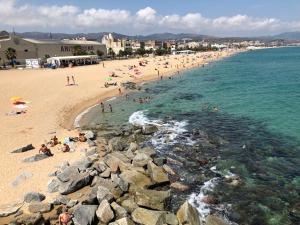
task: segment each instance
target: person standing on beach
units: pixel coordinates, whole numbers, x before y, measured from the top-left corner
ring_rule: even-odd
[[[70,84],[70,79],[68,75],[67,77],[67,86],[71,85]]]
[[[105,68],[104,61],[102,64],[104,69]]]
[[[163,78],[163,76],[161,76],[161,81]]]
[[[118,90],[119,90],[119,95],[122,95],[122,91],[120,87]]]
[[[111,113],[113,112],[111,104],[109,104],[109,108]]]
[[[73,85],[75,85],[75,79],[73,75],[72,76]]]
[[[104,109],[105,109],[103,102],[101,102],[100,105],[101,105],[102,113],[104,113]]]
[[[157,69],[158,73],[158,77],[160,75],[160,71],[158,70]]]

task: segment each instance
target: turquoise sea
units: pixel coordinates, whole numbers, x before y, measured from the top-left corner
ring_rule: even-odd
[[[192,188],[189,193],[178,194],[178,202],[187,199],[198,208],[203,215],[211,213],[218,213],[233,223],[255,225],[279,225],[300,224],[300,48],[278,48],[244,52],[218,62],[212,63],[202,68],[190,70],[168,79],[143,84],[142,91],[130,93],[128,99],[121,97],[111,101],[114,110],[114,114],[106,113],[102,114],[99,107],[94,108],[84,116],[81,123],[85,125],[91,125],[99,123],[109,124],[138,123],[151,123],[160,124],[160,130],[144,145],[152,145],[162,154],[175,158],[185,164],[183,168],[175,168],[185,183],[189,184]],[[212,195],[219,201],[213,205],[206,205],[199,200],[204,195]],[[226,181],[231,176],[239,176],[243,183],[238,186],[229,185]],[[208,159],[212,162],[206,167],[202,167],[197,164],[201,159]],[[149,103],[140,104],[132,100],[147,97],[151,99]],[[174,210],[177,205],[174,200]]]

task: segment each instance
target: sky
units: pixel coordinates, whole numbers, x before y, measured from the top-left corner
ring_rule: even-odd
[[[277,34],[284,32],[296,31],[300,31],[300,0],[188,0],[87,0],[0,0],[0,30],[4,30],[21,32],[30,31],[75,33],[80,32],[116,32],[131,35],[147,34],[168,32],[177,33],[193,33],[220,36],[261,36]]]

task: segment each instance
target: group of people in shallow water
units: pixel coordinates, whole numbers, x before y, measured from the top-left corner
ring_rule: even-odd
[[[61,150],[63,153],[70,152],[70,146],[66,143],[61,143],[55,135],[53,138],[51,138],[50,142],[46,144],[42,144],[39,150],[39,154],[43,154],[48,156],[50,157],[54,155],[51,151],[47,146],[48,145],[50,145],[50,147],[54,147],[58,145],[62,144],[62,146]],[[87,140],[84,133],[79,133],[78,137],[72,138],[69,139],[74,142],[80,141],[78,142],[86,142]]]
[[[100,103],[100,104],[102,112],[103,114],[105,111],[105,106],[103,102]],[[109,110],[112,114],[113,110],[111,104],[108,104]]]
[[[150,103],[150,102],[152,98],[149,96],[147,96],[143,98],[141,97],[137,99],[133,99],[133,102],[136,102],[142,104],[146,103]]]

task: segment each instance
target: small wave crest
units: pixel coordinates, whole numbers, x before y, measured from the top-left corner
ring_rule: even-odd
[[[187,145],[193,145],[195,142],[188,135],[184,135],[188,132],[187,131],[185,127],[189,124],[188,123],[187,121],[181,121],[171,120],[167,122],[165,122],[161,120],[150,120],[146,115],[146,111],[137,111],[132,114],[129,118],[129,123],[130,123],[136,126],[140,126],[143,127],[147,125],[155,125],[158,129],[158,130],[152,137],[150,141],[153,146],[160,150],[164,148],[165,147],[173,145],[180,142],[184,142]]]

